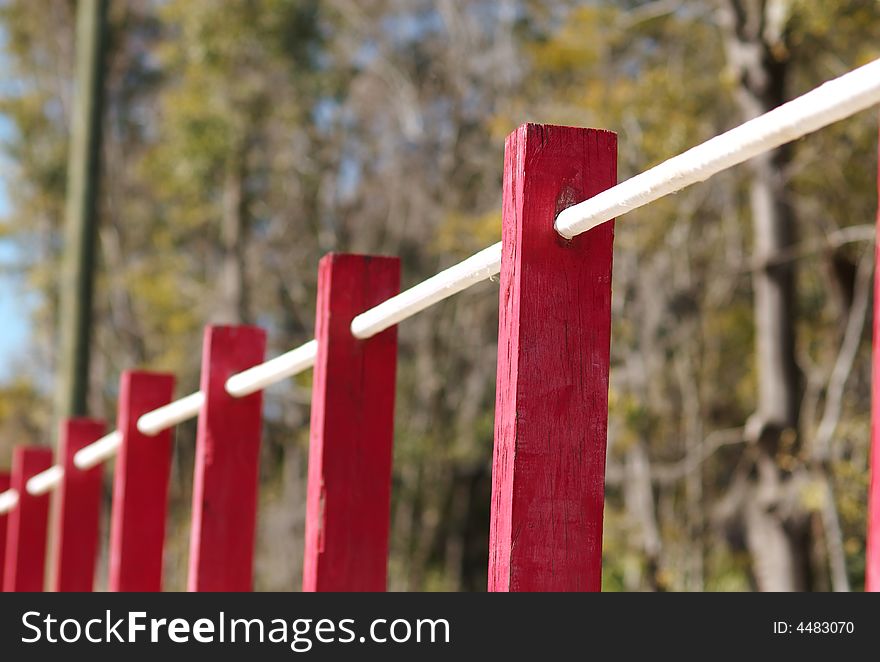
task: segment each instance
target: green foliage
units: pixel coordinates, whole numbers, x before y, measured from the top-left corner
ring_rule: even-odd
[[[174,371],[182,393],[197,386],[202,325],[218,319],[230,262],[235,262],[248,318],[269,329],[272,355],[312,337],[316,262],[328,249],[401,255],[406,286],[499,238],[502,140],[522,121],[601,126],[619,132],[621,180],[730,127],[741,119],[714,3],[516,1],[510,14],[491,0],[457,3],[332,0],[226,0],[221,9],[209,2],[134,0],[112,5],[113,38],[109,61],[96,350],[93,414],[113,418],[118,372],[134,365]],[[630,214],[617,225],[604,576],[606,590],[748,590],[755,587],[741,530],[727,511],[734,481],[751,452],[737,437],[756,405],[751,239],[745,166]],[[485,589],[497,326],[497,288],[488,282],[401,326],[390,575],[393,589]],[[28,290],[38,294],[34,317],[34,384],[52,377],[72,58],[71,2],[9,0],[0,6],[4,63],[12,83],[0,88],[0,111],[15,129],[3,150],[11,164],[10,213],[0,226],[2,238],[18,243]],[[840,347],[842,309],[829,279],[828,259],[852,266],[868,248],[862,240],[832,247],[839,229],[873,224],[876,210],[876,126],[865,113],[796,143],[786,180],[799,233],[798,359],[812,379],[801,434],[775,458],[789,471],[813,462],[798,442],[812,438],[825,401],[827,379]],[[287,589],[299,573],[277,563],[297,564],[301,545],[310,375],[302,375],[267,393],[262,537],[257,586]],[[789,97],[880,54],[877,2],[791,0],[786,18]],[[857,587],[864,572],[864,506],[870,385],[867,333],[848,381],[830,467],[850,580]],[[0,455],[16,441],[47,441],[51,434],[44,393],[28,382],[11,382],[0,392]],[[185,565],[192,429],[184,427],[176,457],[168,586],[181,588]],[[647,452],[649,512],[630,493],[633,457]],[[821,485],[810,482],[799,497],[813,514],[821,502]]]

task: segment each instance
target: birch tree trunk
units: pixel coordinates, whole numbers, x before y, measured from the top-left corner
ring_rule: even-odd
[[[783,175],[790,160],[790,149],[783,148],[751,160],[748,183],[750,212],[752,221],[754,266],[753,277],[756,350],[757,407],[746,427],[747,440],[753,444],[755,462],[741,506],[747,545],[752,556],[754,577],[760,591],[795,591],[809,589],[809,549],[806,516],[797,502],[795,475],[781,468],[776,460],[781,449],[789,450],[798,443],[798,420],[800,397],[800,377],[795,357],[794,307],[796,299],[795,261],[779,259],[795,244],[794,222]],[[736,98],[744,121],[777,107],[785,100],[788,59],[786,32],[788,17],[788,0],[726,0],[721,14],[728,62],[737,79]]]

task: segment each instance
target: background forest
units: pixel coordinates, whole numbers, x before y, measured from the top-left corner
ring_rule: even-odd
[[[876,0],[740,0],[580,2],[573,0],[113,0],[110,5],[100,190],[97,281],[89,411],[113,421],[119,373],[133,365],[173,371],[181,395],[197,388],[202,326],[212,322],[259,324],[269,331],[269,357],[312,338],[318,258],[330,250],[400,255],[405,287],[499,239],[503,139],[523,121],[602,127],[619,132],[621,180],[879,55],[880,5]],[[876,199],[877,115],[869,111],[625,217],[616,230],[604,573],[604,590],[860,590],[863,582],[870,395],[870,329]],[[389,589],[396,590],[485,590],[497,333],[497,283],[486,282],[401,325]],[[58,372],[59,286],[73,74],[75,3],[70,0],[0,0],[2,178],[8,199],[0,224],[6,297],[23,298],[31,313],[27,343],[3,370],[0,386],[0,466],[7,465],[13,443],[54,443],[53,383]],[[310,385],[308,373],[266,392],[256,589],[298,590],[302,560]],[[194,426],[187,423],[177,431],[165,588],[182,590],[185,581]]]

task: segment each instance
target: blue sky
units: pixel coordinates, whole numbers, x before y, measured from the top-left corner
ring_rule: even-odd
[[[13,372],[13,364],[19,363],[19,358],[26,346],[29,333],[29,314],[26,298],[25,284],[10,271],[17,261],[17,250],[11,241],[0,239],[0,380],[7,380]],[[9,202],[7,192],[9,181],[11,165],[0,149],[0,220],[9,213]],[[11,127],[7,119],[0,114],[0,146],[8,139]]]
[[[18,259],[18,252],[14,243],[0,238],[0,380],[6,381],[23,362],[22,358],[30,330],[29,313],[25,283],[11,272]],[[10,136],[13,128],[8,119],[0,113],[0,224],[10,211],[8,189],[13,165],[9,161],[3,148]],[[4,33],[0,29],[0,81],[5,79],[3,73],[6,68],[4,53]]]

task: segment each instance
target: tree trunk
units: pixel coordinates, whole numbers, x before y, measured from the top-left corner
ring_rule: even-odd
[[[56,396],[56,417],[61,418],[85,415],[87,407],[95,262],[95,240],[97,221],[100,168],[102,104],[107,13],[107,0],[79,0],[76,21],[76,59],[75,72],[76,90],[72,116],[67,178],[63,272],[60,284],[60,336],[61,348],[58,385]]]
[[[809,588],[809,552],[807,519],[797,502],[794,476],[776,463],[780,449],[791,451],[796,443],[800,396],[800,377],[795,358],[794,306],[797,295],[793,261],[779,260],[795,244],[794,225],[783,177],[791,152],[784,148],[751,160],[748,181],[753,232],[755,267],[753,274],[755,329],[756,337],[757,409],[746,426],[747,439],[755,446],[755,464],[743,506],[746,540],[753,562],[753,570],[758,588],[767,591],[805,590]],[[722,15],[728,61],[737,78],[736,98],[745,121],[780,105],[784,100],[789,56],[784,36],[789,13],[786,0],[727,0]]]
[[[640,590],[645,583],[651,592],[665,590],[665,586],[661,580],[661,539],[656,510],[647,440],[640,440],[635,443],[626,455],[626,467],[624,485],[624,496],[627,512],[634,518],[635,528],[639,533],[641,550],[645,559],[644,575],[640,567],[638,574],[631,577],[626,588],[631,591]]]
[[[219,300],[216,321],[225,324],[241,324],[249,322],[248,290],[246,281],[245,260],[245,250],[247,227],[248,204],[245,183],[247,171],[247,149],[238,149],[233,155],[228,164],[223,189],[223,207],[221,231],[221,244],[222,254],[219,283]]]

